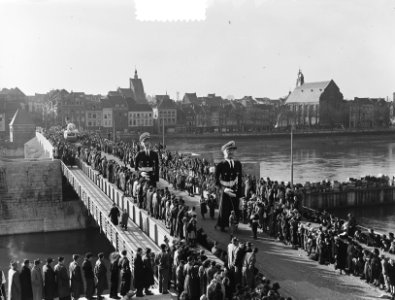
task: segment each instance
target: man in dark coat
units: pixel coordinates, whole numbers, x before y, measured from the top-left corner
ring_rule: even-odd
[[[144,178],[151,185],[156,188],[156,184],[159,180],[159,160],[158,153],[151,149],[150,136],[148,132],[141,134],[139,141],[143,149],[136,155],[135,162],[135,170],[139,172],[140,177]]]
[[[70,280],[69,275],[67,269],[64,264],[64,257],[59,257],[58,259],[58,263],[54,268],[55,275],[57,284],[57,288],[58,292],[59,300],[69,300],[70,298]]]
[[[121,271],[121,283],[120,292],[121,296],[125,296],[129,292],[131,285],[131,273],[130,262],[128,258],[127,257],[127,252],[128,251],[124,250],[121,253],[122,257],[119,261],[118,265]],[[141,277],[141,272],[136,274],[140,274],[140,279]],[[134,286],[138,289],[136,285]],[[136,255],[135,262],[137,257]]]
[[[119,261],[120,257],[119,253],[115,252],[110,255],[110,298],[115,299],[121,299],[118,295],[119,277],[120,270],[119,265]]]
[[[71,287],[70,285],[71,295],[73,300],[78,300],[78,299],[83,292],[83,286],[84,288],[82,277],[82,273],[81,268],[78,263],[79,256],[77,254],[73,254],[72,259],[73,257],[73,262],[71,262],[69,266],[70,277],[70,281]]]
[[[145,290],[144,291],[145,295],[153,295],[153,293],[149,290],[152,285],[154,285],[154,278],[153,267],[151,263],[151,249],[147,247],[145,254],[142,259],[143,264],[144,278],[144,286]]]
[[[98,259],[95,265],[94,272],[97,282],[96,286],[97,290],[97,299],[99,300],[103,299],[102,294],[104,290],[108,289],[107,273],[107,269],[104,263],[103,258],[104,260],[104,256],[103,252],[98,254]]]
[[[84,261],[82,265],[83,274],[85,279],[86,286],[85,291],[85,297],[89,300],[91,300],[93,297],[95,289],[94,278],[94,274],[92,264],[92,254],[90,253],[86,253]]]
[[[228,225],[229,218],[232,210],[235,211],[237,220],[239,220],[239,199],[242,195],[242,166],[240,162],[241,161],[233,160],[234,152],[237,149],[234,141],[231,141],[224,145],[223,145],[221,149],[224,154],[224,160],[217,164],[215,172],[216,185],[218,189],[218,194],[219,212],[217,224],[216,226],[220,227],[223,232]]]
[[[115,225],[117,226],[118,224],[118,219],[120,215],[119,209],[117,207],[115,203],[113,203],[113,205],[108,216],[111,218],[111,222]]]
[[[169,279],[170,263],[171,263],[169,254],[166,250],[166,246],[165,244],[161,244],[161,252],[157,254],[156,259],[155,257],[155,262],[158,267],[158,274],[159,288],[159,292],[163,294],[167,294],[168,292],[168,283]]]
[[[43,292],[43,296],[45,300],[53,300],[53,299],[58,297],[57,292],[57,286],[55,274],[54,270],[52,268],[51,264],[54,260],[52,258],[48,258],[46,263],[43,268],[43,279],[44,283]]]
[[[29,267],[29,260],[25,259],[20,273],[21,294],[21,299],[24,300],[32,300],[33,296],[32,290],[31,271]]]
[[[140,275],[144,274],[142,256],[142,249],[138,247],[136,255],[134,259],[134,286],[137,290],[136,296],[139,297],[144,297],[143,290],[145,286],[144,281],[144,277]]]

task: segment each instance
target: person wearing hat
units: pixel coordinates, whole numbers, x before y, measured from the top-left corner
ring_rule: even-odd
[[[102,295],[104,291],[104,290],[108,289],[107,270],[107,269],[104,263],[104,254],[99,252],[98,256],[98,260],[97,260],[94,268],[94,272],[96,280],[97,298],[98,300],[102,300],[103,299]]]
[[[32,300],[33,297],[31,279],[31,271],[29,265],[29,260],[25,259],[22,265],[22,268],[20,273],[21,293],[21,299],[24,300]]]
[[[78,262],[79,256],[80,255],[74,254],[72,256],[73,261],[71,262],[69,266],[70,278],[70,285],[71,295],[73,300],[78,300],[78,299],[83,292],[84,285],[83,284],[82,273],[81,268]]]
[[[154,187],[156,187],[156,184],[159,180],[159,160],[158,153],[151,149],[150,136],[149,132],[144,132],[146,133],[141,134],[139,139],[142,149],[136,156],[135,161],[135,170],[139,172],[140,177],[144,178],[147,181]]]
[[[41,260],[37,259],[35,261],[34,259],[34,264],[31,270],[31,276],[32,288],[33,300],[42,300],[43,296],[43,280],[42,271],[40,267]]]
[[[54,269],[56,281],[57,282],[58,294],[59,300],[69,300],[70,298],[70,280],[68,271],[65,265],[64,264],[64,257],[60,256],[59,258],[58,256],[58,262],[55,266]]]
[[[225,227],[228,227],[229,219],[232,210],[234,210],[236,214],[236,219],[239,220],[239,199],[241,196],[242,191],[241,187],[242,181],[242,166],[240,161],[234,160],[234,152],[237,148],[234,141],[230,141],[220,148],[224,155],[224,160],[217,164],[215,171],[215,175],[216,185],[219,190],[219,195],[218,199],[219,205],[219,213],[216,227],[220,227],[221,231],[225,231]]]
[[[95,291],[94,274],[92,264],[92,257],[93,257],[92,253],[88,252],[87,254],[86,252],[85,258],[82,264],[83,276],[84,274],[86,286],[85,287],[85,297],[89,300],[93,299],[93,296]]]
[[[20,273],[18,270],[18,263],[13,261],[10,265],[10,269],[8,273],[8,300],[21,300],[21,290],[20,277]]]
[[[43,287],[43,298],[46,300],[53,300],[53,299],[58,297],[57,292],[57,286],[56,282],[55,273],[51,265],[52,261],[53,263],[53,258],[48,258],[43,268],[43,280],[44,284]]]

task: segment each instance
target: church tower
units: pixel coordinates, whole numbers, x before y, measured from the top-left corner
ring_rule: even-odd
[[[296,87],[302,86],[304,83],[304,76],[300,68],[299,71],[297,75]]]

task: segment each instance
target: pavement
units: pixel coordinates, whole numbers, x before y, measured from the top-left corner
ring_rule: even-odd
[[[239,224],[238,232],[235,234],[240,240],[252,242],[258,249],[256,266],[272,283],[277,282],[280,284],[280,295],[287,297],[291,297],[295,299],[307,300],[312,299],[335,299],[342,300],[365,299],[378,299],[389,298],[385,292],[363,281],[356,277],[348,275],[340,275],[338,271],[334,270],[333,265],[319,265],[318,262],[310,260],[307,256],[305,250],[296,249],[279,242],[263,233],[259,233],[257,241],[253,239],[251,230],[247,224]],[[164,188],[166,185],[172,193],[182,197],[188,206],[195,206],[198,214],[198,227],[202,227],[210,239],[218,241],[220,248],[226,249],[230,239],[230,235],[219,230],[213,229],[216,223],[217,211],[214,219],[202,219],[200,212],[199,197],[190,197],[186,192],[174,190],[171,184],[160,178],[159,187]],[[122,164],[119,159],[109,154],[105,154],[108,159],[113,159]]]

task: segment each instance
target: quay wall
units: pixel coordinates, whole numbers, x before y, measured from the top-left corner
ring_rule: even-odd
[[[59,231],[87,228],[88,222],[87,211],[80,201],[66,201],[63,196],[64,183],[62,181],[62,175],[59,160],[41,160],[37,161],[19,160],[0,160],[0,235],[40,232]]]
[[[353,189],[345,191],[316,192],[304,192],[303,206],[313,209],[321,210],[326,209],[345,208],[358,207],[388,204],[395,203],[395,187],[391,187],[371,188]]]

